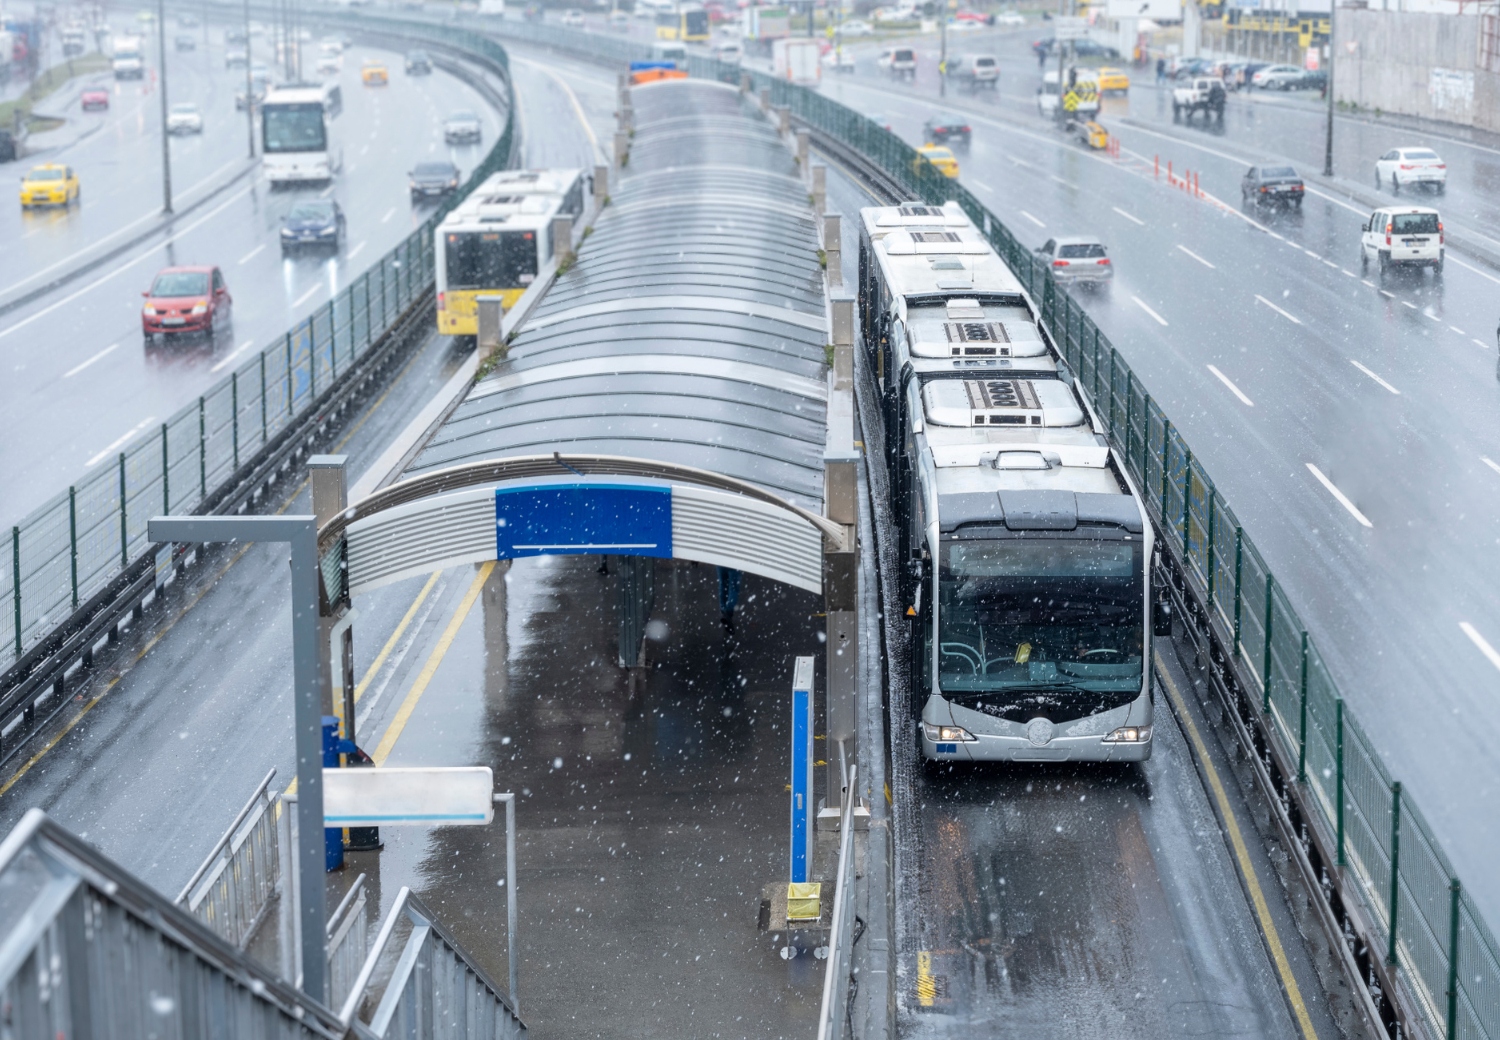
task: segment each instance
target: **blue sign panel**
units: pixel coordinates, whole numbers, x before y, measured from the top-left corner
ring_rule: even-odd
[[[632,484],[559,483],[496,489],[497,559],[554,554],[612,554],[672,558],[671,488]]]
[[[791,835],[790,880],[794,883],[808,882],[811,855],[812,823],[812,693],[809,689],[794,689],[792,697],[791,755]]]

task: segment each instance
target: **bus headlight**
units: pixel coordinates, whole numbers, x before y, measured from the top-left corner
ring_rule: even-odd
[[[1130,726],[1115,729],[1103,738],[1104,743],[1144,743],[1150,741],[1152,728],[1148,726],[1140,727]]]
[[[967,742],[976,741],[975,737],[964,728],[955,726],[943,726],[923,723],[924,730],[929,740],[935,742]]]

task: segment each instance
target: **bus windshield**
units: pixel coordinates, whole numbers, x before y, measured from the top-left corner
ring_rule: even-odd
[[[265,154],[326,151],[327,145],[323,106],[316,102],[268,105],[263,111],[263,137]]]
[[[1021,722],[1042,712],[1060,723],[1133,701],[1141,689],[1143,676],[1144,594],[1141,543],[1126,540],[1051,536],[946,541],[941,548],[939,580],[939,687],[943,697]]]
[[[496,231],[472,232],[449,232],[444,235],[446,290],[503,289],[530,285],[538,272],[538,252],[535,232],[529,231],[500,232]]]

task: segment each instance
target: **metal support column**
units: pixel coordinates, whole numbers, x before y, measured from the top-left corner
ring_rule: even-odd
[[[311,491],[313,514],[320,528],[347,509],[347,482],[346,471],[347,455],[313,455],[307,461]],[[319,666],[318,670],[321,714],[334,715],[333,685],[333,666],[331,658],[330,641],[336,618],[334,604],[320,604],[319,625]]]
[[[818,814],[819,826],[836,827],[842,807],[843,771],[833,749],[842,743],[849,762],[857,761],[858,554],[858,545],[853,533],[858,521],[858,469],[860,456],[855,444],[853,393],[853,337],[854,299],[844,298],[831,301],[834,362],[830,377],[827,441],[825,447],[825,515],[849,531],[848,550],[834,550],[825,543],[823,577],[826,616],[827,692],[826,709],[825,800]]]
[[[654,559],[650,557],[625,556],[617,558],[618,625],[619,629],[618,662],[620,668],[635,669],[644,666],[644,641],[645,631],[654,603]]]

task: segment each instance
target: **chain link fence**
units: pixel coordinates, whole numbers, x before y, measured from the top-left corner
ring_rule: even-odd
[[[99,460],[69,488],[9,528],[0,573],[0,653],[18,660],[149,549],[145,523],[154,514],[195,512],[221,486],[249,467],[257,452],[286,428],[298,424],[324,393],[368,351],[433,286],[434,229],[455,204],[486,177],[506,166],[516,141],[512,104],[499,140],[471,174],[466,184],[417,229],[324,305],[160,425],[143,432],[113,456]],[[508,55],[498,43],[459,29],[403,19],[381,19],[381,30],[461,48],[508,72]],[[0,718],[0,732],[10,722]]]
[[[1389,774],[1351,713],[1290,601],[1189,445],[1102,331],[1023,243],[959,183],[942,175],[905,142],[866,117],[809,89],[708,58],[689,56],[690,75],[747,86],[809,126],[870,159],[914,196],[931,205],[957,201],[1029,290],[1042,312],[1043,322],[1099,415],[1155,518],[1160,534],[1180,554],[1187,578],[1211,606],[1210,617],[1260,692],[1269,732],[1310,793],[1342,866],[1355,878],[1385,948],[1381,953],[1411,991],[1426,1032],[1453,1040],[1500,1040],[1500,946],[1476,910],[1420,812]],[[652,56],[644,44],[541,25],[509,23],[490,28],[509,38],[620,65]]]

